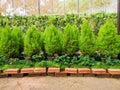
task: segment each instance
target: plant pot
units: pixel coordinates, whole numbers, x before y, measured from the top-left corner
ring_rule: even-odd
[[[30,57],[25,57],[25,60],[30,60],[32,58]]]
[[[55,57],[60,56],[56,53],[52,55]]]
[[[14,62],[15,58],[10,58],[10,62]]]
[[[53,59],[53,57],[49,56],[47,56],[47,59],[52,61]]]
[[[78,51],[74,53],[77,55],[81,55],[81,53],[82,52]]]

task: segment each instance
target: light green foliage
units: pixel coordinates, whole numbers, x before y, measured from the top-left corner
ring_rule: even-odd
[[[22,35],[21,31],[17,28],[13,28],[13,30],[11,30],[9,26],[7,26],[2,30],[1,34],[0,47],[0,51],[2,55],[9,57],[18,57],[20,53],[19,49],[20,51],[20,47],[22,43],[21,44],[22,40],[20,36]]]
[[[102,54],[113,55],[118,53],[117,46],[120,46],[116,44],[118,44],[117,41],[117,30],[115,26],[112,22],[106,22],[103,26],[102,25],[98,34],[97,41],[97,45],[98,51]]]
[[[95,38],[90,26],[88,21],[86,20],[84,20],[81,28],[81,33],[79,45],[80,50],[82,53],[83,54],[90,55],[94,54],[95,50]]]
[[[41,51],[41,46],[42,42],[41,39],[41,35],[40,31],[36,30],[36,28],[35,27],[31,27],[31,29],[30,27],[26,33],[26,35],[24,39],[24,50],[27,55],[30,56],[37,54],[39,54]]]
[[[44,37],[45,37],[44,41],[45,45],[45,50],[48,55],[53,55],[55,53],[60,53],[62,49],[62,42],[63,44],[62,39],[63,39],[62,32],[55,27],[54,25],[51,25],[47,28],[46,29],[44,33]]]
[[[45,37],[44,36],[44,32],[41,32],[41,48],[43,52],[44,50],[44,41]]]
[[[71,55],[75,53],[78,49],[79,39],[78,41],[79,37],[79,31],[76,25],[73,25],[67,24],[65,28],[64,29],[64,37],[63,48],[65,53],[69,55]]]
[[[10,49],[11,39],[11,31],[9,26],[6,26],[6,27],[2,29],[1,35],[0,46],[0,53],[5,56],[9,56],[9,52],[11,48]]]
[[[18,40],[16,42],[18,46],[17,45],[19,53],[19,55],[22,51],[23,53],[24,46],[23,33],[19,28],[15,27],[14,27],[12,31],[12,36],[14,40]]]
[[[59,67],[60,66],[59,63],[56,63],[51,61],[47,61],[43,60],[44,61],[38,62],[35,63],[35,67],[47,67],[45,68],[54,67]]]
[[[120,35],[116,35],[116,41],[115,45],[116,49],[115,48],[116,52],[115,54],[120,54]]]

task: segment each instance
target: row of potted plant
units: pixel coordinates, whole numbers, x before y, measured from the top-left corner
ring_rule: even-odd
[[[48,56],[58,56],[58,54],[62,54],[73,55],[77,52],[78,54],[85,55],[89,55],[91,56],[95,54],[96,52],[101,55],[109,55],[113,57],[120,53],[120,49],[119,51],[120,45],[120,37],[117,33],[117,31],[116,27],[113,23],[108,21],[100,27],[99,33],[96,37],[93,31],[92,27],[87,20],[83,20],[83,24],[81,25],[81,29],[79,30],[77,26],[69,23],[63,28],[63,31],[61,31],[56,27],[52,24],[48,27],[47,26],[44,32],[39,31],[41,30],[36,29],[36,27],[32,26],[28,29],[26,33],[24,33],[17,27],[15,27],[11,28],[10,26],[6,26],[6,27],[1,29],[0,36],[0,54],[6,56],[10,58],[15,58],[20,56],[23,51],[24,53],[24,54],[30,57],[34,56],[32,55],[43,53],[47,55]]]

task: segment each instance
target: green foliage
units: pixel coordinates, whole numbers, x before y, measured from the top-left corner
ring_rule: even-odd
[[[44,34],[45,40],[44,38],[45,48],[45,52],[49,55],[53,55],[55,53],[60,53],[62,49],[62,39],[63,37],[61,31],[57,29],[54,25],[51,25],[47,28],[46,29]]]
[[[8,64],[9,63],[9,59],[6,57],[2,55],[0,55],[0,66],[5,65],[3,64]]]
[[[78,68],[83,67],[89,67],[93,66],[96,62],[94,58],[87,55],[86,56],[82,56],[76,55],[77,56],[73,55],[75,56],[61,55],[63,56],[59,56],[54,59],[54,63],[55,62],[60,64],[60,68],[63,69],[66,67],[74,67]]]
[[[109,66],[102,62],[97,62],[91,67],[94,68],[102,68],[107,69],[108,67]]]
[[[13,28],[13,30],[11,30],[9,26],[7,26],[2,30],[1,34],[0,47],[0,51],[1,55],[9,57],[18,57],[20,55],[20,51],[21,53],[23,46],[23,42],[22,44],[23,41],[21,35],[22,37],[22,32],[17,28]]]
[[[6,26],[6,27],[2,29],[1,35],[0,46],[0,51],[1,55],[8,56],[9,57],[10,56],[9,52],[10,50],[8,49],[12,47],[10,47],[11,41],[11,31],[9,26]]]
[[[9,64],[8,66],[7,64],[3,66],[2,69],[4,71],[9,68]]]
[[[15,16],[11,18],[10,18],[6,16],[0,16],[0,27],[5,27],[7,25],[20,27],[22,29],[20,30],[26,31],[27,29],[28,28],[32,26],[33,25],[35,25],[37,28],[38,29],[42,31],[45,31],[45,28],[49,26],[51,23],[55,25],[55,26],[61,30],[63,30],[64,27],[69,23],[77,25],[77,26],[80,30],[81,26],[83,17],[84,18],[91,21],[90,24],[91,24],[94,31],[96,35],[97,35],[97,34],[99,30],[100,26],[106,22],[106,20],[112,20],[112,21],[115,25],[116,27],[117,25],[117,14],[115,13],[110,13],[108,14],[101,12],[93,14],[87,15],[89,14],[82,14],[84,15],[80,14],[81,15],[74,14],[58,15],[54,15],[50,16],[52,15],[45,16],[47,15],[37,16]],[[81,6],[79,7],[83,9],[83,7]],[[82,4],[81,1],[80,3]]]
[[[34,67],[34,62],[30,61],[24,60],[15,59],[15,60],[11,62],[7,65],[9,65],[9,68],[19,68],[19,69],[23,68],[27,68]]]
[[[23,52],[24,45],[23,40],[23,33],[19,28],[15,27],[14,27],[11,34],[12,34],[12,51],[11,52],[14,58],[15,57],[17,56],[18,57],[21,53],[22,52]]]
[[[98,34],[97,41],[97,47],[98,51],[102,54],[113,55],[118,54],[118,47],[117,49],[116,45],[119,46],[117,42],[117,30],[115,26],[112,22],[106,22],[103,26],[102,25]]]
[[[85,66],[90,67],[94,65],[95,63],[95,59],[94,58],[89,56],[90,55],[85,55],[87,56],[81,56],[81,60],[79,64],[81,66]]]
[[[37,62],[45,59],[45,56],[42,54],[37,54],[32,56],[32,61]]]
[[[75,53],[78,49],[79,39],[78,41],[79,37],[79,31],[76,25],[67,24],[67,25],[64,29],[64,35],[63,48],[65,53],[69,55],[71,55]]]
[[[41,39],[41,35],[40,31],[36,30],[36,28],[35,27],[31,27],[31,29],[30,27],[26,33],[24,41],[24,50],[27,55],[30,56],[37,54],[39,54],[41,52],[42,44],[41,46],[42,42]]]
[[[114,54],[119,54],[120,52],[120,35],[118,35],[120,34],[116,35],[116,44],[115,42],[116,53]]]
[[[19,48],[19,53],[23,52],[24,50],[24,37],[23,33],[18,27],[14,27],[12,33],[13,31],[13,36],[17,35],[16,36],[18,42]],[[15,37],[14,36],[14,38],[15,38]]]
[[[95,40],[94,33],[92,31],[88,21],[86,20],[84,20],[81,28],[81,33],[79,45],[80,51],[83,53],[81,54],[88,55],[93,55],[95,52]]]
[[[59,67],[59,64],[51,61],[40,61],[42,62],[37,62],[35,63],[35,67],[47,67],[45,68],[54,67]]]

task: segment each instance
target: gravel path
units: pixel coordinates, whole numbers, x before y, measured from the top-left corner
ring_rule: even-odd
[[[88,77],[53,77],[47,76],[45,77],[31,77],[15,78],[0,78],[0,90],[120,90],[120,79],[108,78],[104,78]]]

